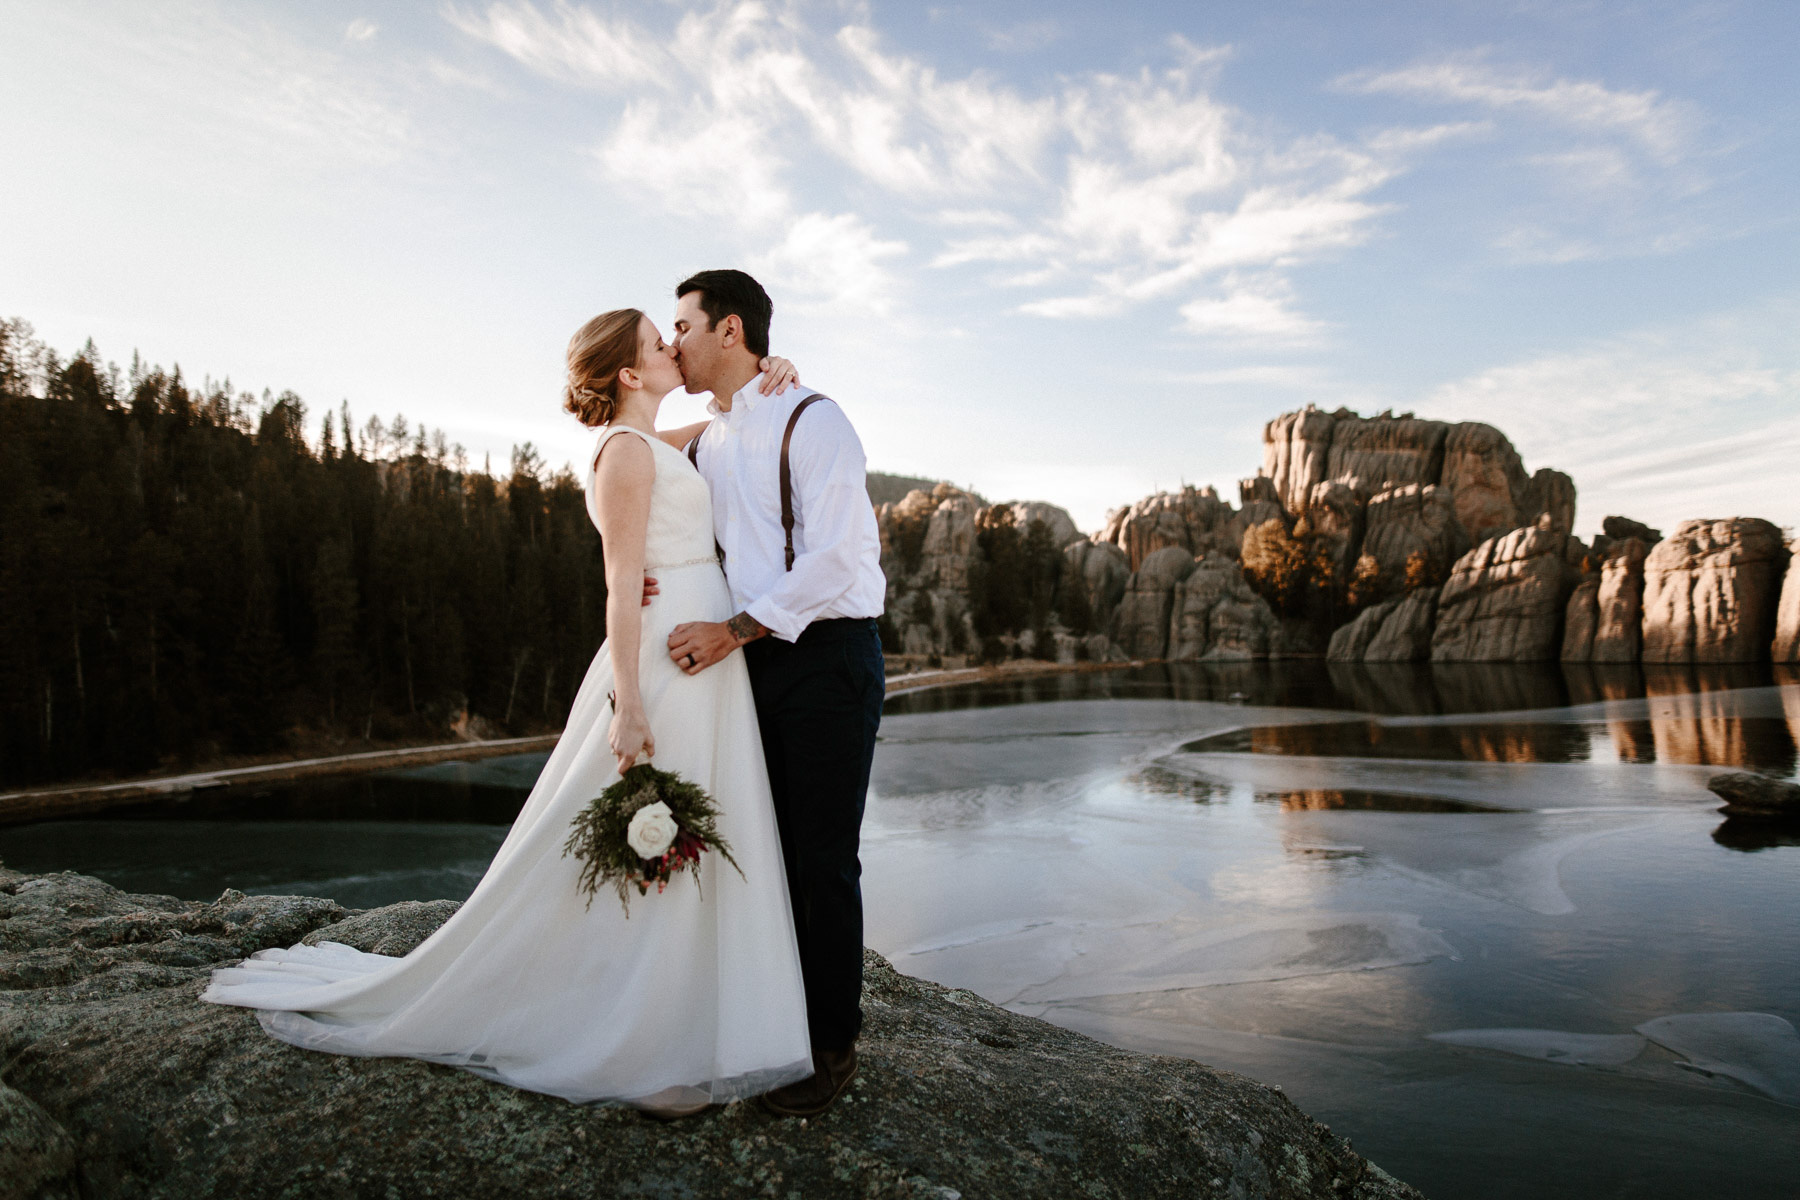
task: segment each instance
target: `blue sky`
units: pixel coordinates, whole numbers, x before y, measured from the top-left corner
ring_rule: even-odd
[[[634,304],[667,321],[675,282],[697,268],[734,264],[757,273],[776,299],[775,347],[853,414],[875,468],[949,478],[996,498],[1048,498],[1093,530],[1108,508],[1186,481],[1233,487],[1259,465],[1261,423],[1304,403],[1489,421],[1510,433],[1530,468],[1555,465],[1576,477],[1584,531],[1615,511],[1667,527],[1687,516],[1753,515],[1800,524],[1800,204],[1800,24],[1792,3],[1349,3],[952,6],[828,3],[604,4],[461,1],[442,5],[0,3],[0,313],[25,317],[65,353],[91,335],[107,357],[173,362],[251,390],[293,388],[310,402],[438,425],[478,457],[530,439],[555,463],[581,459],[591,437],[556,407],[566,337],[594,311]],[[681,396],[664,410],[671,423],[700,411]]]

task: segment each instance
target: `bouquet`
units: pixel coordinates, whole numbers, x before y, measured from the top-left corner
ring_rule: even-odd
[[[702,851],[713,849],[743,875],[729,847],[716,829],[717,807],[705,790],[675,774],[642,763],[629,769],[576,817],[563,851],[564,858],[573,855],[584,864],[578,886],[587,895],[589,908],[601,884],[612,884],[629,918],[629,888],[635,886],[639,895],[646,895],[652,882],[660,894],[676,872],[697,868]],[[694,869],[695,886],[700,886],[699,873]]]

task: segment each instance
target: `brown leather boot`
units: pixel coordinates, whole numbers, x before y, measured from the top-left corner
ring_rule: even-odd
[[[813,1050],[815,1073],[807,1079],[774,1090],[761,1097],[765,1106],[778,1115],[793,1117],[813,1117],[825,1111],[848,1087],[857,1072],[857,1057],[853,1045],[842,1050]]]

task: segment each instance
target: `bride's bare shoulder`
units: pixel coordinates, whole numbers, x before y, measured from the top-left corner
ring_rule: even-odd
[[[654,455],[645,434],[629,427],[624,427],[604,437],[595,453],[592,469],[601,483],[612,481],[627,483],[653,476],[655,471]]]

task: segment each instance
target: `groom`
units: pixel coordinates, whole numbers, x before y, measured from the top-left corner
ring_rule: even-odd
[[[708,270],[679,284],[674,341],[688,393],[712,392],[711,423],[687,450],[713,493],[714,523],[736,614],[726,622],[683,623],[669,637],[670,656],[689,674],[700,672],[742,646],[752,685],[792,900],[815,1067],[814,1076],[765,1095],[767,1106],[784,1115],[809,1116],[822,1112],[845,1090],[856,1070],[855,1042],[861,1028],[862,921],[858,840],[886,680],[876,621],[886,600],[877,524],[866,489],[864,450],[838,404],[806,387],[763,397],[755,385],[767,347],[772,304],[762,286],[740,270]]]

